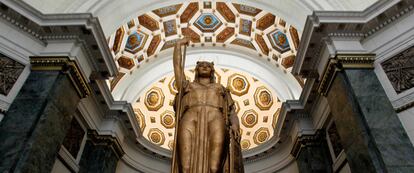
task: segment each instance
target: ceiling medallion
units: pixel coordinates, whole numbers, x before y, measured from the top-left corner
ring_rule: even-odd
[[[262,127],[256,131],[253,138],[254,138],[254,142],[258,145],[262,144],[263,143],[268,140],[270,136],[270,132],[269,132],[268,128]]]
[[[273,48],[277,50],[282,53],[286,52],[290,50],[289,42],[287,38],[286,34],[281,31],[277,29],[268,34],[268,37],[271,42]]]
[[[146,93],[145,100],[145,104],[148,109],[148,110],[152,111],[156,111],[160,109],[164,104],[164,99],[165,97],[161,89],[157,87],[153,87]]]
[[[129,70],[135,66],[134,60],[131,58],[124,56],[120,57],[117,61],[119,66],[121,67]]]
[[[242,150],[247,150],[250,146],[251,145],[249,140],[244,139],[244,140],[241,141],[241,146]]]
[[[141,131],[141,133],[143,133],[146,125],[145,122],[145,118],[141,111],[138,109],[134,109],[135,115],[135,117],[137,121]]]
[[[175,113],[171,111],[166,110],[165,112],[164,112],[160,115],[161,123],[164,127],[170,129],[170,128],[174,128],[175,126]]]
[[[269,110],[271,107],[273,103],[273,100],[271,92],[263,86],[257,88],[254,95],[255,101],[256,106],[262,110]]]
[[[157,128],[153,128],[149,130],[148,137],[151,142],[158,145],[163,145],[165,141],[165,138],[163,132]]]
[[[222,23],[214,14],[210,13],[202,13],[199,18],[196,20],[195,25],[200,31],[205,32],[213,32],[219,28],[222,24]]]
[[[250,128],[254,127],[257,124],[258,120],[258,115],[256,111],[252,110],[247,110],[242,116],[242,121],[241,121],[244,126]]]
[[[129,36],[127,39],[126,45],[125,46],[125,50],[133,54],[137,53],[138,52],[143,49],[143,48],[148,36],[146,36],[148,35],[139,31],[136,31],[129,35]]]
[[[242,75],[236,73],[229,76],[228,81],[228,86],[232,94],[239,96],[241,96],[247,93],[249,89],[250,85],[246,77]]]

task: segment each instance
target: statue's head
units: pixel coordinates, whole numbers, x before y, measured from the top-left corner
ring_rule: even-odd
[[[195,76],[194,81],[198,82],[200,77],[205,78],[210,78],[210,83],[214,83],[215,82],[214,67],[214,63],[212,62],[202,61],[198,61],[195,70]]]

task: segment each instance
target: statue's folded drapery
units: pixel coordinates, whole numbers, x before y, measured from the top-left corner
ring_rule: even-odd
[[[197,62],[195,73],[194,81],[191,82],[187,80],[184,74],[185,50],[191,38],[186,37],[177,41],[174,50],[173,59],[174,71],[178,93],[175,98],[174,108],[176,113],[176,128],[174,142],[171,172],[174,173],[243,173],[244,171],[240,146],[240,127],[239,120],[234,110],[234,102],[229,91],[215,80],[214,67],[214,63],[205,61]],[[184,45],[184,53],[181,52],[181,45]]]
[[[176,103],[175,106],[181,105],[181,113],[176,112],[176,116],[181,116],[181,119],[186,118],[190,116],[196,119],[195,124],[195,130],[191,132],[192,140],[190,141],[179,141],[181,133],[178,133],[173,143],[181,146],[183,142],[190,142],[191,152],[189,167],[191,173],[210,173],[210,167],[209,163],[210,157],[210,137],[212,136],[209,132],[210,126],[219,126],[219,123],[214,123],[215,121],[209,120],[209,117],[215,116],[211,114],[217,114],[224,120],[225,124],[224,130],[225,138],[223,145],[223,151],[220,160],[220,164],[219,171],[225,173],[244,173],[240,143],[240,136],[236,136],[231,129],[231,117],[236,116],[234,110],[234,102],[231,97],[230,92],[218,83],[212,83],[208,85],[204,85],[194,82],[184,81],[183,92],[181,99],[176,98],[176,100],[181,100],[181,104]],[[180,168],[180,155],[176,146],[173,161],[176,162],[172,164],[174,168],[172,170],[173,173],[181,173],[182,168]],[[186,128],[185,125],[181,126],[179,122],[177,125],[176,123],[176,128]],[[220,93],[216,95],[208,95],[208,93]],[[180,132],[179,129],[175,132]],[[177,94],[178,97],[181,94]]]

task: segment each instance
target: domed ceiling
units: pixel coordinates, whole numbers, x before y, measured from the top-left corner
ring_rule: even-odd
[[[224,2],[195,1],[170,6],[157,9],[141,15],[118,28],[116,32],[110,36],[108,42],[121,73],[114,81],[110,87],[114,88],[117,82],[126,74],[131,73],[141,65],[150,59],[156,58],[160,52],[173,47],[173,46],[178,39],[187,36],[191,38],[191,46],[211,46],[236,47],[240,49],[248,49],[255,52],[258,56],[276,64],[289,73],[292,68],[299,43],[299,35],[296,28],[292,26],[283,19],[265,11],[253,7],[240,4]]]
[[[279,17],[260,9],[240,4],[222,1],[190,1],[153,10],[137,17],[118,28],[107,40],[120,74],[107,82],[112,91],[131,76],[149,61],[154,60],[159,56],[164,56],[163,51],[171,50],[177,40],[186,36],[191,38],[190,47],[220,47],[225,49],[249,51],[275,68],[282,70],[285,74],[291,71],[299,43],[299,35],[297,29]],[[245,150],[253,148],[270,139],[273,135],[274,124],[281,104],[275,93],[266,85],[245,72],[222,68],[217,68],[218,81],[232,90],[233,98],[237,101],[238,113],[241,124],[243,138],[241,147]],[[153,143],[167,149],[171,148],[174,130],[174,114],[171,104],[176,91],[173,87],[173,77],[172,73],[156,81],[132,103],[139,124],[144,137]],[[194,75],[192,71],[187,71],[188,78],[192,79]],[[299,83],[304,82],[297,78]]]
[[[216,81],[229,88],[233,98],[235,101],[236,111],[240,121],[241,132],[242,136],[241,145],[243,150],[251,149],[265,142],[273,136],[275,123],[281,106],[281,102],[266,85],[250,75],[245,73],[223,68],[216,68],[215,73],[216,77]],[[173,144],[175,125],[175,119],[173,107],[173,103],[174,97],[177,91],[173,74],[169,74],[151,85],[132,105],[136,114],[136,117],[144,137],[153,143],[167,149],[171,149]],[[194,70],[187,70],[185,73],[187,78],[191,81],[194,79]]]

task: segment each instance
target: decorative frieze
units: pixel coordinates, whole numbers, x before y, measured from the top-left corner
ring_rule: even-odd
[[[384,61],[381,65],[384,70],[394,89],[398,94],[414,87],[414,46],[411,47],[396,55],[386,61]]]
[[[69,77],[72,83],[80,97],[83,98],[89,95],[90,95],[91,91],[89,84],[87,82],[86,78],[84,77],[75,61],[71,60],[67,57],[30,57],[30,62],[32,66],[31,69],[35,71],[62,71],[69,75]]]
[[[342,69],[357,68],[375,68],[373,67],[373,63],[375,60],[375,55],[373,54],[345,54],[341,55],[337,55],[335,58],[331,58],[328,62],[322,77],[320,84],[317,91],[323,95],[326,95],[335,77],[337,72],[342,71]]]
[[[14,85],[20,75],[24,69],[24,65],[23,65],[16,61],[0,53],[0,94],[7,96],[10,91]]]

